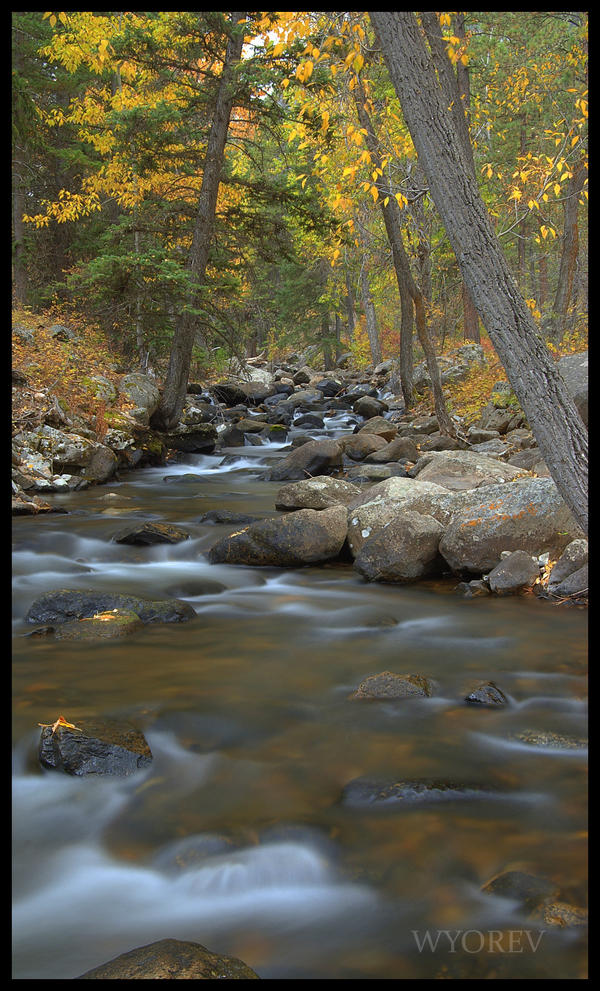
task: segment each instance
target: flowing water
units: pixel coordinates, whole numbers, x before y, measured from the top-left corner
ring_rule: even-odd
[[[522,917],[515,902],[481,894],[481,885],[500,870],[515,868],[554,879],[576,905],[585,905],[586,851],[585,749],[545,749],[515,742],[512,735],[526,729],[586,737],[586,614],[577,608],[558,608],[531,598],[461,599],[450,581],[406,586],[366,585],[347,564],[289,570],[208,564],[207,548],[231,527],[197,522],[202,513],[214,508],[272,516],[278,484],[258,480],[257,474],[282,454],[277,446],[232,449],[230,457],[190,455],[184,462],[128,473],[112,485],[52,498],[69,513],[14,519],[14,842],[14,978],[70,979],[132,948],[168,937],[192,940],[243,960],[263,978],[375,979],[495,976],[499,961],[513,978],[582,978],[586,956],[580,929],[543,928]],[[152,597],[177,596],[193,604],[197,617],[187,623],[150,626],[122,640],[80,643],[26,635],[25,615],[34,598],[58,588],[103,589]],[[129,778],[74,778],[41,770],[37,762],[38,722],[52,722],[61,713],[71,722],[90,715],[127,717],[143,729],[155,758],[149,768]],[[432,778],[477,782],[484,790],[451,800],[380,809],[348,807],[339,800],[346,783],[362,776],[397,780]],[[347,698],[364,677],[384,670],[428,675],[438,684],[435,697],[398,702],[355,702]],[[191,539],[174,546],[134,547],[111,541],[124,526],[149,518],[175,523],[188,530]],[[512,703],[499,711],[465,706],[462,701],[472,683],[493,677]],[[512,952],[487,953],[489,932],[533,933]]]

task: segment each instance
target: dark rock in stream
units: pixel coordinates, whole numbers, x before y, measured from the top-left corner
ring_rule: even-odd
[[[347,515],[345,506],[337,505],[318,511],[308,509],[295,511],[279,517],[263,519],[243,529],[223,537],[209,549],[208,558],[210,563],[238,564],[259,566],[292,567],[304,565],[335,558],[340,554],[347,535]]]
[[[397,780],[387,781],[361,777],[351,781],[344,787],[341,798],[342,804],[350,808],[367,809],[374,808],[379,809],[411,807],[423,803],[488,797],[493,789],[479,785],[438,780]]]
[[[311,440],[294,449],[285,458],[259,477],[264,480],[271,481],[290,481],[318,475],[330,475],[342,468],[342,455],[339,445],[334,440],[323,439],[321,440]]]
[[[51,726],[44,727],[41,734],[38,754],[40,762],[46,769],[59,770],[70,775],[81,776],[91,774],[98,774],[118,776],[128,776],[149,765],[152,760],[152,753],[142,733],[127,723],[90,719],[83,719],[78,729],[59,726],[55,729]]]
[[[152,521],[148,521],[143,524],[120,531],[112,538],[114,542],[122,544],[143,545],[150,545],[161,543],[174,544],[189,539],[189,533],[181,528],[174,525]]]
[[[488,707],[494,707],[503,706],[508,704],[508,700],[504,694],[493,681],[484,682],[474,687],[465,698],[465,702],[474,705]]]
[[[258,521],[261,517],[225,510],[210,510],[200,515],[196,521],[197,523],[214,524],[248,525]]]
[[[537,748],[564,750],[568,751],[586,749],[588,746],[588,739],[550,732],[531,730],[524,730],[514,733],[511,737],[512,740]]]
[[[44,595],[33,602],[25,618],[27,623],[55,624],[89,617],[115,609],[130,610],[138,615],[143,623],[169,623],[186,621],[195,617],[195,612],[191,605],[178,599],[151,600],[125,594],[91,590],[79,590],[61,589]]]
[[[515,594],[532,588],[540,574],[539,564],[537,558],[522,550],[515,550],[504,557],[489,573],[488,580],[491,591],[499,595]]]
[[[484,884],[481,890],[487,894],[517,901],[523,909],[530,912],[538,908],[547,898],[555,898],[559,892],[559,886],[550,880],[520,871],[513,870],[501,873]]]
[[[62,640],[92,640],[119,639],[138,631],[144,627],[144,623],[136,613],[130,610],[123,610],[116,609],[98,614],[92,617],[73,620],[59,624],[51,630],[56,638]]]
[[[77,979],[259,979],[258,975],[239,959],[214,953],[198,943],[168,938],[134,949],[122,954],[110,961],[86,972]]]

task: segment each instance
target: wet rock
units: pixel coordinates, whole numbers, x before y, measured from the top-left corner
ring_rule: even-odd
[[[241,564],[257,566],[294,567],[335,558],[340,554],[345,541],[347,530],[347,514],[344,506],[336,505],[319,511],[308,509],[295,511],[281,516],[262,520],[217,541],[208,551],[208,558],[211,563]]]
[[[435,452],[431,451],[421,456],[410,473],[412,477],[417,477],[421,481],[429,481],[452,490],[467,490],[499,483],[512,481],[527,474],[525,470],[504,463],[483,454],[471,451],[455,451]]]
[[[243,513],[238,513],[227,510],[211,510],[201,514],[195,522],[199,523],[221,525],[221,524],[242,525],[248,525],[257,521],[262,517]]]
[[[163,434],[164,443],[171,449],[188,453],[210,453],[214,450],[218,436],[215,426],[211,423],[199,423],[188,425],[181,424],[173,430]]]
[[[532,730],[524,730],[513,733],[511,739],[534,747],[546,749],[571,750],[585,749],[588,745],[587,739],[551,732]]]
[[[517,550],[510,553],[491,570],[488,576],[489,585],[492,592],[501,595],[514,594],[532,588],[540,574],[538,559],[521,550]]]
[[[560,888],[553,881],[520,871],[504,871],[484,884],[481,890],[487,894],[517,901],[524,910],[531,912],[540,906],[546,899],[557,897]]]
[[[140,525],[121,531],[112,538],[114,542],[122,544],[143,545],[152,545],[160,543],[174,544],[189,539],[189,533],[181,528],[174,525],[152,521],[148,521]]]
[[[411,582],[441,571],[444,564],[438,552],[439,543],[444,531],[442,525],[431,516],[410,510],[405,510],[371,536],[366,537],[355,558],[354,567],[367,581],[392,582]],[[368,532],[364,529],[363,536]]]
[[[73,620],[57,625],[53,630],[56,639],[65,640],[93,640],[116,639],[124,637],[138,631],[144,627],[144,623],[136,613],[130,610],[122,609],[116,609],[96,614],[92,617]]]
[[[334,478],[327,476],[319,476],[312,478],[290,483],[280,488],[275,497],[275,505],[278,510],[292,510],[305,508],[318,510],[341,504],[346,505],[360,494],[360,489],[346,480]]]
[[[425,676],[417,674],[397,674],[387,671],[370,676],[363,680],[349,698],[356,699],[402,699],[416,697],[431,697],[434,693],[434,682]]]
[[[588,925],[588,913],[587,909],[575,906],[568,903],[549,900],[534,913],[534,917],[539,919],[543,924],[554,927],[561,928],[568,928],[586,926]]]
[[[300,415],[294,422],[294,427],[303,428],[310,428],[323,429],[323,414],[319,414],[315,412],[311,412]]]
[[[493,681],[489,681],[476,685],[465,698],[465,702],[473,705],[489,707],[493,707],[504,706],[508,704],[508,700],[504,694]]]
[[[302,479],[319,475],[330,475],[342,468],[342,453],[337,442],[330,439],[311,440],[294,449],[287,456],[261,476],[264,480],[279,481],[289,481]]]
[[[79,979],[259,979],[257,974],[239,959],[215,954],[199,943],[168,938],[129,951],[106,963],[84,973]]]
[[[397,427],[392,423],[381,416],[376,416],[367,420],[357,432],[361,434],[375,434],[383,437],[386,441],[390,442],[397,438]]]
[[[356,401],[353,405],[353,409],[358,415],[369,419],[388,411],[389,407],[384,401],[375,398],[371,396],[363,396]]]
[[[123,594],[91,590],[79,590],[61,589],[44,595],[34,601],[24,619],[29,623],[56,624],[75,619],[86,618],[115,609],[129,610],[137,614],[144,623],[166,622],[165,623],[186,621],[196,616],[195,612],[189,604],[177,599],[154,600]]]
[[[95,719],[81,719],[78,724],[79,730],[60,726],[54,730],[50,725],[42,730],[38,754],[41,765],[48,769],[59,770],[70,775],[81,776],[91,774],[100,774],[118,776],[128,776],[149,765],[152,760],[152,753],[142,733],[128,723]]]
[[[454,572],[488,573],[497,564],[503,550],[520,550],[536,556],[545,551],[553,555],[559,554],[573,540],[584,535],[560,495],[553,481],[548,478],[518,479],[510,484],[494,485],[465,494],[468,500],[453,514],[440,543],[440,551]]]
[[[455,592],[462,595],[466,598],[468,598],[491,595],[489,587],[484,581],[477,579],[469,582],[462,582],[457,585],[455,589]]]
[[[439,780],[401,780],[385,781],[366,778],[357,778],[347,784],[343,790],[341,800],[343,805],[353,808],[401,808],[433,802],[484,797],[490,793],[480,785]]]
[[[17,492],[12,498],[12,515],[36,515],[40,513],[50,513],[54,512],[63,513],[67,512],[66,508],[53,506],[38,496],[27,496],[22,492]]]

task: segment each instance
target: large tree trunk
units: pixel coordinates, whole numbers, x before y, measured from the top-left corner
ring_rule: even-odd
[[[422,167],[427,177],[431,193],[456,256],[462,275],[540,447],[540,451],[563,498],[584,530],[588,527],[587,490],[588,434],[567,387],[542,340],[527,306],[519,293],[494,231],[440,88],[433,64],[414,13],[379,11],[370,15]]]
[[[561,256],[557,288],[553,306],[551,338],[558,343],[565,332],[567,316],[573,293],[573,285],[578,253],[578,215],[579,199],[587,174],[583,161],[580,161],[574,170],[572,177],[568,183],[564,205],[564,225]]]
[[[217,198],[231,113],[234,101],[234,65],[240,60],[244,33],[237,25],[246,15],[242,12],[232,12],[229,17],[231,32],[227,45],[225,59],[219,83],[215,109],[207,145],[202,182],[187,269],[193,277],[196,287],[200,287],[204,281],[214,227]],[[152,426],[158,429],[170,429],[178,422],[184,402],[189,374],[192,351],[197,331],[197,321],[192,313],[186,311],[181,316],[176,327],[172,343],[169,364],[160,405],[152,420]],[[189,302],[193,306],[197,301],[198,291]]]

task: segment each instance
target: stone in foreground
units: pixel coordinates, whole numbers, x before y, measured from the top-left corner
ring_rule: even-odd
[[[508,700],[504,694],[493,681],[490,681],[479,684],[473,688],[465,698],[465,702],[476,706],[493,707],[508,705]]]
[[[58,770],[70,775],[81,776],[92,774],[119,776],[128,776],[150,764],[152,760],[152,753],[142,733],[128,723],[89,719],[80,721],[77,728],[45,726],[42,730],[38,752],[40,763],[47,769]]]
[[[192,606],[179,599],[150,600],[131,595],[92,590],[81,590],[61,589],[44,595],[33,602],[25,618],[26,622],[47,624],[62,623],[75,619],[87,618],[115,609],[132,611],[145,623],[163,622],[168,623],[186,621],[195,617],[195,612]]]
[[[239,959],[220,955],[212,952],[200,944],[192,942],[168,938],[132,950],[122,954],[110,961],[86,972],[78,979],[259,979],[257,974]]]
[[[341,800],[343,805],[353,808],[365,809],[369,808],[384,809],[402,808],[424,803],[488,797],[492,789],[485,789],[478,785],[437,780],[404,780],[382,781],[366,778],[356,778],[344,787]]]

